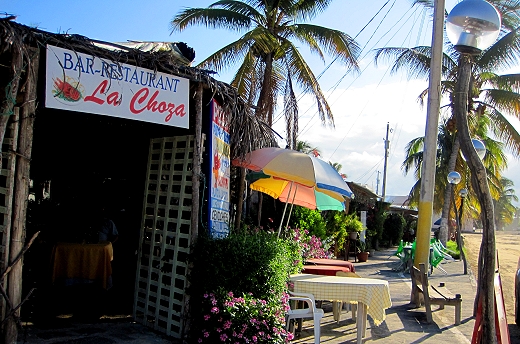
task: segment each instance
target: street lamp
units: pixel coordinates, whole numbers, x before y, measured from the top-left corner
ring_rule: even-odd
[[[461,220],[459,216],[459,213],[456,206],[456,202],[454,188],[455,190],[455,185],[459,184],[461,180],[461,177],[459,173],[455,171],[451,171],[447,177],[448,181],[451,185],[451,195],[456,222],[456,233],[457,247],[460,253],[461,260],[463,261],[463,268],[464,274],[467,274],[467,264],[463,249],[461,234]],[[466,192],[467,194],[467,189]]]
[[[446,29],[449,40],[454,44],[454,48],[460,53],[456,88],[453,109],[457,124],[457,131],[462,151],[473,177],[473,187],[481,207],[481,215],[483,226],[483,233],[481,249],[481,257],[482,267],[479,271],[479,286],[476,299],[482,301],[482,335],[481,339],[483,343],[496,343],[494,297],[495,237],[494,236],[495,228],[493,202],[491,197],[485,168],[474,147],[470,136],[468,122],[468,101],[473,57],[494,43],[500,31],[501,25],[500,15],[492,5],[482,0],[464,0],[455,6],[448,16],[446,23]]]
[[[461,198],[461,204],[459,208],[458,219],[458,229],[457,238],[460,252],[463,263],[464,270],[463,271],[464,274],[467,274],[467,262],[465,257],[464,248],[464,244],[461,237],[462,229],[463,212],[464,200],[468,193],[468,189],[464,188],[459,191],[459,195]]]
[[[472,139],[472,144],[480,160],[483,160],[485,156],[487,151],[485,146],[483,142],[481,140],[477,139]],[[462,154],[462,158],[466,161],[464,154]]]
[[[500,15],[494,6],[482,0],[464,0],[454,7],[448,16],[446,23],[446,32],[449,40],[453,43],[456,50],[464,54],[477,55],[483,50],[494,44],[499,34],[501,25]]]

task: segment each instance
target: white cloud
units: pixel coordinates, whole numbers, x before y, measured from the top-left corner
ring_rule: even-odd
[[[389,83],[382,85],[373,84],[362,87],[337,90],[328,97],[335,119],[336,128],[332,130],[322,126],[317,118],[316,111],[310,96],[305,96],[300,103],[301,118],[299,122],[301,133],[300,139],[320,148],[323,160],[342,163],[342,172],[348,174],[348,179],[371,186],[375,189],[377,185],[377,171],[380,172],[379,192],[381,193],[384,162],[384,143],[387,121],[393,130],[389,134],[390,148],[387,166],[387,176],[386,195],[407,195],[414,182],[413,175],[403,176],[400,165],[404,159],[404,147],[412,139],[424,135],[426,114],[426,110],[421,108],[416,101],[417,96],[428,84],[424,81],[406,81],[398,83]],[[276,129],[281,134],[285,132],[282,121],[278,121]],[[301,109],[312,109],[306,112]]]

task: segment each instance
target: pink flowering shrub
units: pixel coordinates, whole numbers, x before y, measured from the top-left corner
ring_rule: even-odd
[[[203,312],[200,316],[203,320],[204,325],[197,339],[198,343],[287,343],[294,338],[291,332],[285,332],[285,314],[289,308],[288,303],[288,294],[283,293],[282,299],[276,302],[269,302],[265,300],[254,298],[251,293],[245,294],[240,297],[235,297],[231,291],[222,297],[217,297],[212,293],[203,295]]]
[[[311,258],[329,258],[332,256],[328,251],[328,249],[321,239],[313,235],[309,235],[308,230],[301,229],[295,228],[297,229],[292,230],[292,240],[297,244],[299,252],[303,260],[304,261]]]

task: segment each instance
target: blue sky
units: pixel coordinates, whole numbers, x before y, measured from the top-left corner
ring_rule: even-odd
[[[332,108],[336,125],[334,130],[320,125],[311,99],[303,95],[299,104],[300,114],[300,139],[308,142],[322,150],[322,159],[342,164],[342,172],[347,174],[348,179],[368,186],[381,193],[384,156],[384,140],[387,122],[391,128],[386,190],[386,195],[406,195],[414,183],[413,175],[404,176],[401,167],[406,143],[416,137],[423,136],[426,119],[426,109],[419,106],[416,99],[420,92],[427,88],[427,80],[408,80],[404,74],[391,75],[388,63],[373,65],[373,49],[388,46],[402,46],[431,45],[431,14],[410,7],[411,0],[389,0],[357,1],[335,0],[327,11],[315,18],[312,23],[344,31],[356,39],[359,45],[364,48],[360,61],[361,74],[348,73],[341,65],[333,64],[319,80]],[[0,13],[6,12],[17,16],[17,22],[51,32],[66,32],[104,41],[119,42],[130,40],[153,41],[183,41],[195,49],[197,63],[226,44],[239,37],[239,33],[195,27],[188,28],[183,32],[171,33],[170,21],[179,10],[186,7],[205,7],[214,2],[205,0],[150,0],[145,2],[132,0],[91,0],[87,2],[75,1],[0,0]],[[329,56],[324,62],[302,49],[315,75],[319,75],[332,60]],[[513,180],[518,188],[520,184],[519,164],[511,158],[510,167],[505,176]],[[232,76],[232,70],[219,73],[215,78],[228,82]],[[275,130],[284,136],[283,119],[275,122]],[[449,11],[457,2],[453,0],[448,0],[445,7]],[[378,170],[380,175],[379,188],[377,184]],[[285,146],[285,142],[280,140],[280,146]]]

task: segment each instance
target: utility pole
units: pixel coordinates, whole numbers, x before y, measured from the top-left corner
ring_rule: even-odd
[[[387,167],[387,163],[389,147],[389,142],[388,137],[390,129],[389,127],[389,123],[387,121],[386,135],[386,139],[384,140],[385,144],[384,143],[385,149],[384,169],[383,175],[382,190],[382,199],[383,203],[385,201],[386,191],[386,185]]]
[[[414,260],[414,265],[418,268],[420,263],[429,264],[430,241],[432,224],[434,191],[436,163],[437,140],[438,130],[441,87],[441,75],[442,65],[445,0],[434,0],[434,16],[432,38],[432,49],[428,93],[428,103],[426,120],[425,135],[423,154],[423,160],[421,170],[421,182],[420,197],[418,209],[418,216],[416,242],[416,248]]]
[[[377,171],[376,186],[376,193],[378,196],[379,192],[379,184],[380,180],[379,177],[381,172],[379,171]]]

